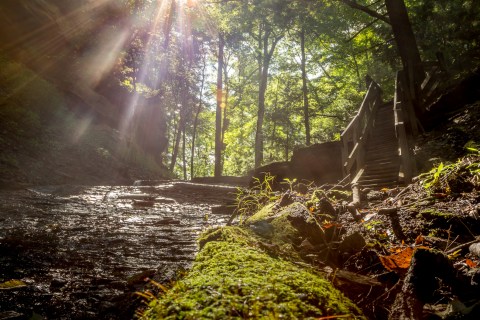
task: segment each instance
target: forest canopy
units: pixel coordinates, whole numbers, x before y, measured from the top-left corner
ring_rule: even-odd
[[[382,86],[385,101],[392,98],[395,72],[403,67],[385,2],[401,2],[406,6],[422,61],[436,60],[438,51],[442,53],[450,73],[457,75],[479,66],[480,8],[474,0],[454,1],[441,0],[397,1],[360,0],[356,1],[258,0],[138,0],[64,1],[57,0],[5,1],[0,16],[3,20],[1,36],[8,40],[0,49],[36,69],[49,70],[46,74],[63,82],[81,86],[107,97],[115,109],[108,112],[118,114],[118,128],[125,131],[136,130],[136,138],[146,140],[143,147],[154,154],[174,175],[186,179],[198,176],[241,175],[262,164],[289,159],[296,148],[316,143],[336,140],[358,108],[367,88],[365,78],[367,74]],[[138,117],[141,125],[131,123],[147,106],[151,110]]]

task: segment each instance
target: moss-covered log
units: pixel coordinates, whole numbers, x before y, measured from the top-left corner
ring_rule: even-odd
[[[190,272],[163,296],[150,302],[148,310],[144,314],[145,319],[194,319],[205,318],[214,319],[237,318],[259,318],[278,319],[315,318],[332,315],[340,315],[353,318],[363,318],[361,311],[328,281],[314,271],[304,267],[300,267],[291,262],[267,253],[260,245],[262,239],[247,228],[235,227],[227,227],[210,231],[201,238],[202,249],[197,256]]]

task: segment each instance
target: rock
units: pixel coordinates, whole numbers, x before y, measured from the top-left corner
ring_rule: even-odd
[[[354,232],[344,238],[339,247],[339,251],[350,254],[350,255],[355,253],[361,251],[366,244],[366,242],[363,236],[358,232]]]
[[[261,236],[265,238],[270,238],[273,236],[274,228],[269,222],[263,220],[261,221],[257,221],[249,225],[249,228],[256,233]]]
[[[281,207],[285,207],[293,203],[294,202],[294,198],[292,194],[289,192],[287,192],[283,194],[279,202],[279,206]]]
[[[148,278],[152,278],[155,274],[155,270],[146,270],[144,271],[133,275],[127,279],[127,284],[130,288],[131,287],[143,286]]]
[[[470,252],[478,257],[480,257],[480,242],[476,242],[478,243],[475,243],[469,246],[469,250]]]
[[[423,304],[428,303],[432,303],[438,301],[440,284],[445,285],[453,285],[455,281],[454,277],[455,271],[452,264],[444,254],[438,251],[421,248],[417,248],[414,253],[400,293],[396,296],[389,319],[422,319]]]
[[[305,206],[299,203],[294,203],[282,211],[282,215],[286,215],[288,220],[294,228],[298,230],[299,234],[303,237],[308,239],[313,245],[317,245],[325,242],[325,235],[323,231],[317,223],[314,218],[311,217]]]
[[[324,214],[329,215],[335,217],[337,216],[337,212],[331,203],[327,199],[323,197],[324,198],[319,199],[318,203],[316,204],[317,210],[319,214]]]
[[[308,185],[307,185],[303,183],[298,183],[295,187],[294,189],[301,194],[306,194],[308,193],[308,189],[309,189]]]

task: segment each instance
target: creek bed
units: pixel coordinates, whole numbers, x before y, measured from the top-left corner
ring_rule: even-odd
[[[231,202],[235,188],[222,186],[204,185],[181,182],[163,182],[153,186],[102,186],[90,187],[69,185],[36,187],[26,190],[0,191],[0,283],[13,279],[22,280],[28,286],[10,290],[0,290],[0,318],[9,312],[12,318],[30,318],[33,314],[45,319],[132,319],[135,306],[131,293],[142,288],[142,282],[133,280],[140,274],[151,275],[162,281],[174,276],[176,272],[189,266],[197,250],[196,238],[201,231],[211,226],[225,224],[230,215],[228,210],[214,210],[212,215],[212,208]]]

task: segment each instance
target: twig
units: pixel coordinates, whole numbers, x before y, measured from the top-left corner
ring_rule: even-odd
[[[478,242],[480,239],[480,237],[478,236],[475,238],[476,239],[471,241],[457,246],[445,252],[445,254],[449,255],[450,254],[454,253],[454,252],[462,249],[469,246],[474,243]]]

